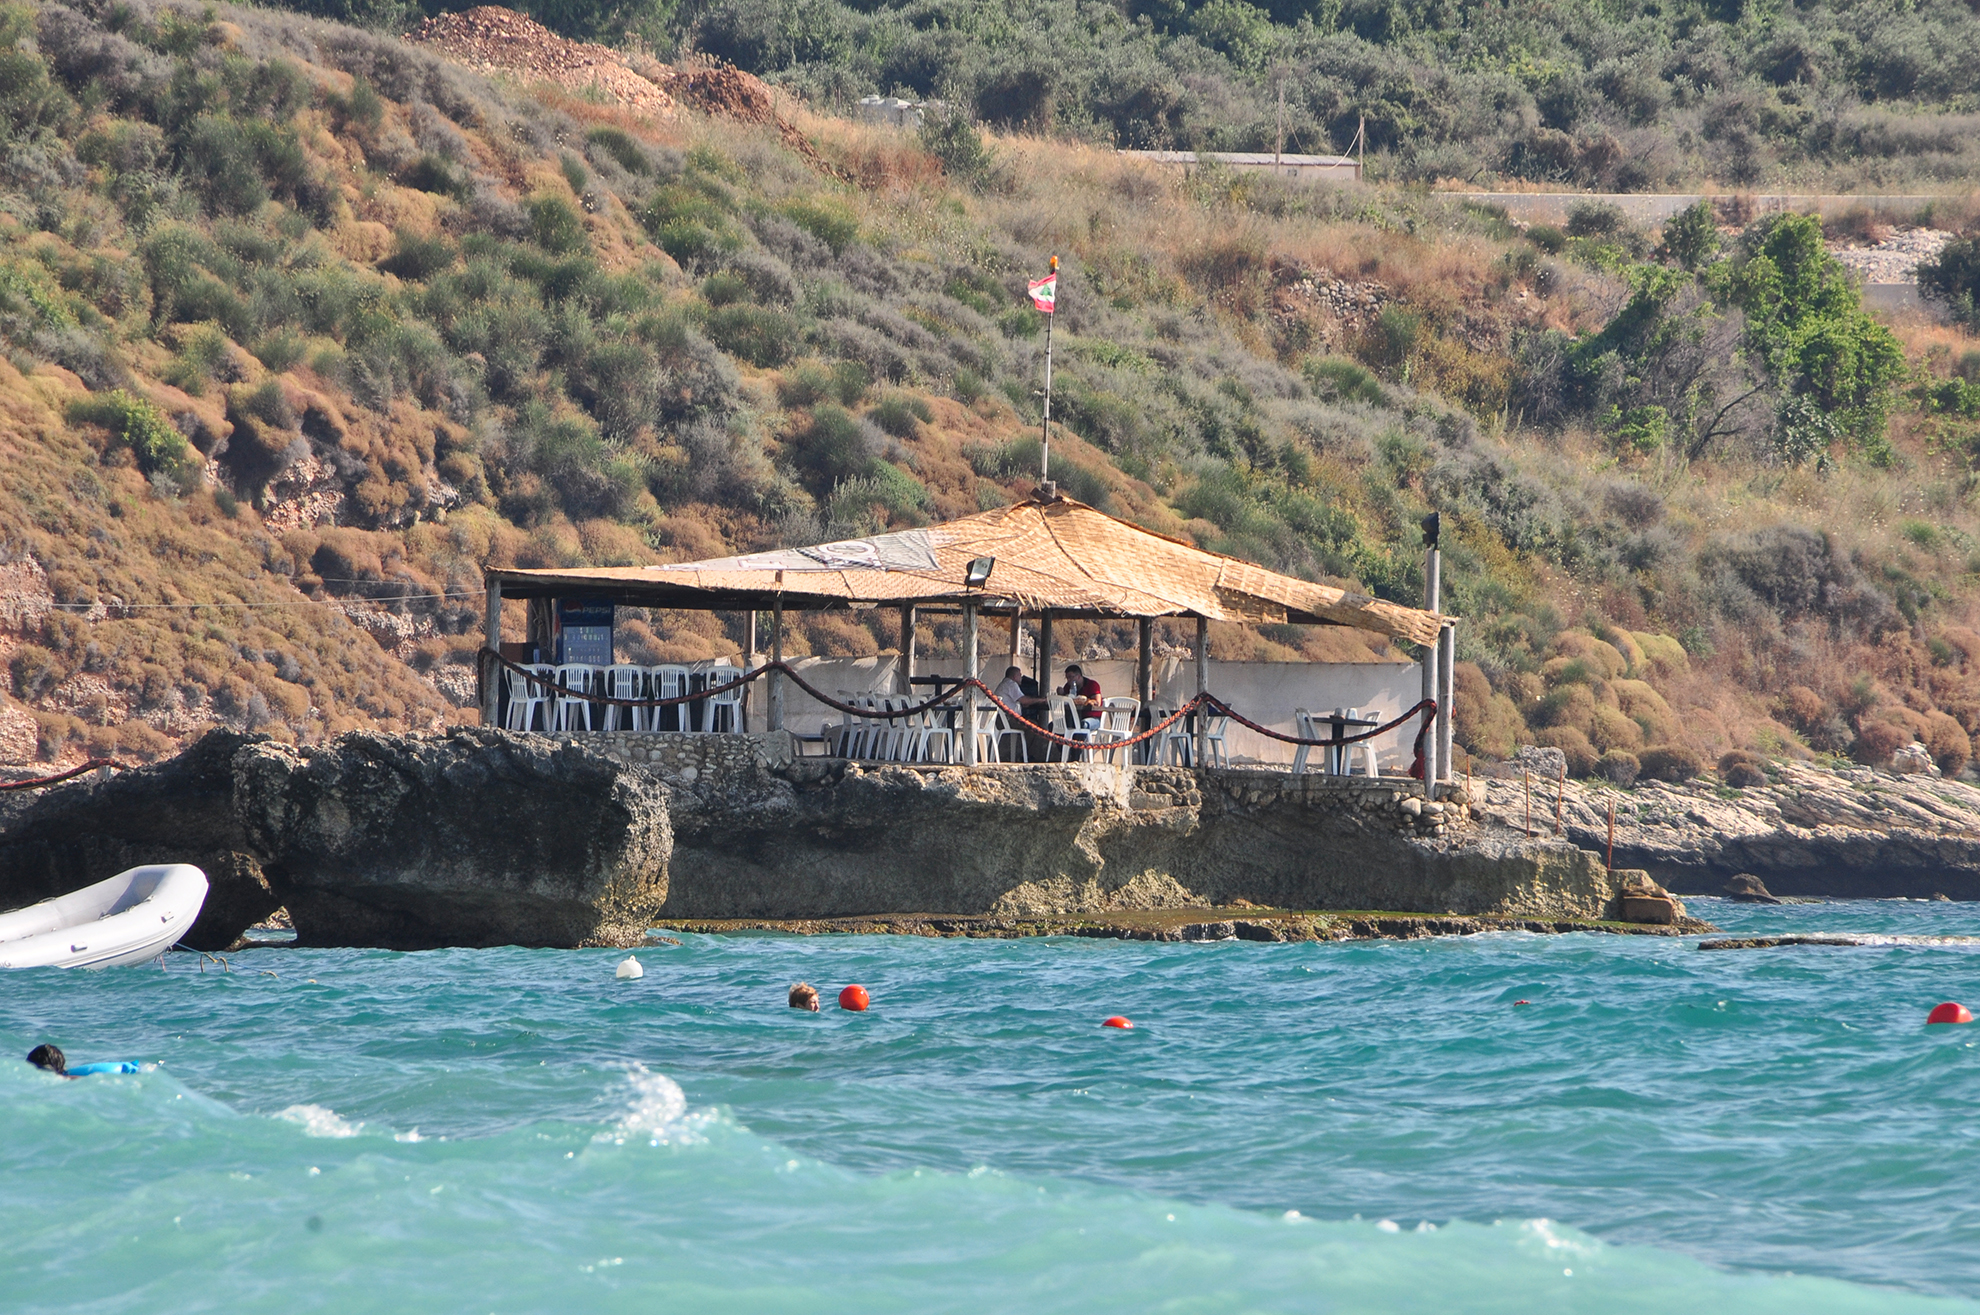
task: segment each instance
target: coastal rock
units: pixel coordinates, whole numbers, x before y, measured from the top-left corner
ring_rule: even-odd
[[[666,787],[647,772],[622,765],[573,741],[473,729],[442,736],[389,736],[361,731],[311,750],[264,742],[244,748],[234,761],[235,808],[280,901],[292,912],[299,944],[406,948],[505,945],[637,947],[666,897],[670,836]]]
[[[1778,904],[1783,902],[1769,892],[1759,877],[1749,873],[1739,873],[1728,880],[1722,892],[1726,898],[1740,902]]]
[[[99,772],[59,787],[0,794],[0,909],[10,909],[74,891],[140,865],[181,862],[199,866],[209,878],[209,891],[199,916],[182,942],[195,950],[219,951],[231,946],[245,929],[270,915],[280,904],[233,809],[233,758],[260,738],[214,730],[174,759],[118,773]]]
[[[1562,839],[1598,851],[1607,843],[1609,805],[1615,803],[1615,863],[1647,869],[1657,881],[1680,893],[1715,894],[1735,875],[1755,875],[1770,894],[1783,897],[1924,898],[1941,891],[1958,900],[1980,899],[1980,788],[1923,774],[1899,775],[1865,768],[1831,771],[1796,763],[1775,763],[1771,784],[1733,792],[1703,778],[1680,783],[1648,781],[1624,792],[1586,782],[1534,783],[1532,805],[1535,832],[1552,837],[1558,796]],[[1515,831],[1524,827],[1525,794],[1520,780],[1481,779],[1475,786],[1484,818]]]

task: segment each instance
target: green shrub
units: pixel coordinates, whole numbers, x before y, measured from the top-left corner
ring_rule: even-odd
[[[834,201],[819,199],[806,199],[786,203],[781,209],[784,216],[831,248],[835,255],[841,254],[857,235],[858,221],[848,208]]]
[[[1736,788],[1747,788],[1769,784],[1770,778],[1767,773],[1764,758],[1747,750],[1733,750],[1720,757],[1717,768],[1720,778],[1726,785]]]
[[[162,374],[165,381],[193,396],[202,395],[227,355],[229,341],[226,334],[216,325],[208,323],[193,326],[182,332],[179,349]]]
[[[615,127],[601,125],[588,129],[585,139],[609,156],[629,173],[636,175],[650,174],[654,168],[645,151],[630,135]]]
[[[884,431],[899,438],[914,438],[919,432],[919,424],[933,422],[933,411],[924,400],[910,394],[895,392],[885,397],[870,411],[870,418]]]
[[[703,298],[713,307],[720,307],[747,300],[750,293],[749,283],[741,276],[731,271],[719,271],[703,281],[701,290]]]
[[[1668,744],[1647,748],[1639,755],[1642,778],[1679,784],[1696,776],[1703,770],[1703,760],[1697,752],[1686,746]]]
[[[1954,318],[1974,329],[1980,329],[1980,238],[1968,237],[1947,242],[1936,257],[1920,263],[1917,268],[1917,279],[1921,293],[1943,304]]]
[[[199,459],[187,441],[160,409],[152,403],[121,388],[79,399],[69,405],[67,414],[71,423],[93,424],[108,430],[116,441],[130,448],[144,473],[163,476],[184,486],[198,477]]]
[[[472,195],[472,185],[462,170],[446,157],[431,152],[420,156],[400,172],[398,180],[402,185],[433,194],[448,196],[464,202]]]
[[[401,230],[397,233],[394,252],[378,262],[378,268],[408,281],[424,282],[453,264],[456,254],[454,247],[443,237],[422,235]]]
[[[705,318],[704,327],[710,340],[725,351],[760,368],[773,368],[787,362],[797,345],[798,329],[790,317],[776,310],[745,304],[731,304],[710,309]]]
[[[1641,767],[1638,757],[1624,750],[1612,749],[1603,754],[1597,764],[1596,774],[1612,783],[1625,788],[1632,786],[1640,775]]]
[[[553,254],[568,254],[583,248],[587,241],[583,220],[576,210],[561,197],[553,194],[540,194],[525,201],[522,206],[529,218],[532,238],[538,246]]]
[[[920,143],[941,165],[948,176],[967,185],[981,183],[991,170],[992,158],[974,124],[959,111],[925,116],[919,132]]]
[[[844,481],[869,475],[876,463],[881,444],[877,431],[840,407],[826,404],[817,407],[808,426],[788,443],[786,449],[794,466],[820,491],[829,491]]]
[[[1377,407],[1386,407],[1389,401],[1376,376],[1359,364],[1343,358],[1309,358],[1303,367],[1303,372],[1316,393],[1325,400],[1362,403]]]
[[[1557,255],[1565,248],[1567,235],[1554,226],[1535,222],[1527,228],[1525,235],[1529,242],[1547,255]]]

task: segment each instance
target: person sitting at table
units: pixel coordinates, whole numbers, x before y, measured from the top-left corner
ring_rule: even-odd
[[[996,698],[1009,708],[1021,710],[1024,697],[1022,685],[1023,670],[1016,666],[1011,666],[1006,669],[1003,679],[993,691]]]
[[[1071,696],[1083,727],[1095,730],[1099,725],[1103,697],[1101,687],[1097,681],[1086,677],[1079,664],[1070,664],[1064,668],[1065,682],[1057,692],[1062,696]]]

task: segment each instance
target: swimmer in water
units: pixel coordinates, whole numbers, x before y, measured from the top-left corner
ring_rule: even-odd
[[[790,988],[788,1002],[790,1008],[818,1012],[821,1007],[817,990],[808,983],[800,982]]]
[[[103,1062],[81,1065],[73,1069],[68,1068],[65,1054],[59,1047],[44,1043],[36,1047],[27,1054],[27,1061],[36,1067],[65,1078],[74,1079],[85,1076],[109,1073],[132,1074],[139,1072],[138,1064],[130,1062]]]

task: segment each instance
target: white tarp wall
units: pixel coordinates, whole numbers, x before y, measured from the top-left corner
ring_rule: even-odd
[[[1402,662],[1324,663],[1218,662],[1209,662],[1209,690],[1251,719],[1286,734],[1296,734],[1293,711],[1301,706],[1318,715],[1349,706],[1386,722],[1421,699],[1421,676],[1418,664]],[[802,658],[792,662],[804,679],[826,693],[899,693],[896,656],[861,658]],[[1173,709],[1194,694],[1194,660],[1170,656],[1156,658],[1153,671],[1156,707]],[[1233,763],[1290,764],[1297,749],[1231,723],[1227,742]],[[784,723],[794,732],[813,735],[842,716],[787,684]],[[1135,694],[1135,662],[1120,659],[1081,661],[1085,674],[1098,681],[1105,696]],[[1407,770],[1412,760],[1416,720],[1375,740],[1380,766]],[[760,729],[767,707],[767,691],[760,682],[750,694],[750,724]],[[1001,678],[1008,654],[986,652],[982,664],[986,682],[994,686]],[[960,661],[922,662],[919,675],[961,676]],[[1067,657],[1052,672],[1051,689],[1058,686]],[[930,686],[916,685],[918,700],[934,693]]]

